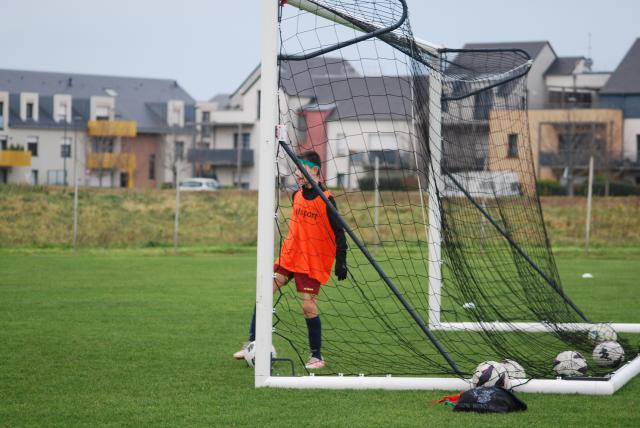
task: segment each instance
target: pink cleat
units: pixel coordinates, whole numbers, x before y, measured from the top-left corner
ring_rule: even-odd
[[[315,357],[311,357],[305,365],[306,370],[307,369],[321,369],[325,367],[325,364],[324,360]]]
[[[243,348],[233,354],[233,358],[237,360],[244,360],[245,358],[246,349],[251,342],[247,342],[241,347]]]

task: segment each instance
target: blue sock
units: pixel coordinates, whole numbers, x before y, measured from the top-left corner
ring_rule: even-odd
[[[305,318],[307,324],[308,330],[309,344],[312,357],[322,359],[321,352],[321,325],[320,318],[321,317],[317,316],[313,318]]]
[[[254,304],[253,316],[251,322],[249,336],[249,341],[251,342],[255,341],[256,320],[256,308]]]

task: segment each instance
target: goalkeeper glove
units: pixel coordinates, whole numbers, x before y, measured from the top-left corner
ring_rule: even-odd
[[[346,259],[342,257],[340,257],[336,259],[335,270],[335,274],[338,280],[341,281],[346,279],[347,277],[348,270],[347,268]]]

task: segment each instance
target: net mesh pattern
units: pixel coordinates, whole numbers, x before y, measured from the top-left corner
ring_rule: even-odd
[[[280,13],[281,60],[279,64],[279,121],[288,127],[288,143],[297,152],[314,149],[321,156],[322,183],[330,189],[342,217],[426,324],[462,374],[470,374],[480,361],[510,358],[522,364],[529,376],[552,378],[554,356],[565,350],[578,350],[589,362],[589,375],[600,376],[611,370],[598,368],[590,358],[593,347],[585,331],[570,331],[561,325],[585,321],[565,299],[545,229],[536,187],[526,114],[526,74],[531,64],[525,51],[499,51],[443,50],[439,55],[420,47],[413,37],[408,18],[394,31],[334,50],[330,47],[398,22],[405,13],[400,1],[320,1],[308,2],[339,17],[340,23],[285,5]],[[355,244],[349,239],[347,280],[338,282],[333,275],[317,297],[322,322],[323,354],[328,366],[316,375],[355,375],[438,376],[456,372],[428,338]],[[274,342],[279,355],[293,357],[301,366],[308,356],[307,328],[295,286],[287,285],[274,295]],[[293,193],[297,188],[294,164],[282,149],[278,151],[277,249],[281,246],[289,230]],[[483,323],[483,329],[449,331],[440,328],[446,323]],[[429,227],[440,222],[441,254],[428,240]],[[543,322],[549,331],[535,334],[516,327],[521,322]],[[512,327],[510,332],[495,328],[495,321]],[[434,278],[442,281],[440,290],[429,286]],[[434,262],[441,266],[441,272],[433,271]]]

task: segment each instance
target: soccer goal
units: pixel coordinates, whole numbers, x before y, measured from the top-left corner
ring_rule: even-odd
[[[546,232],[536,188],[534,160],[529,142],[526,79],[533,62],[524,50],[474,50],[450,49],[413,37],[405,0],[263,0],[257,269],[255,383],[257,387],[315,388],[466,389],[476,366],[483,361],[516,360],[527,375],[511,381],[516,390],[528,392],[612,394],[640,371],[637,342],[640,324],[610,323],[625,354],[624,362],[595,355],[592,327],[602,320],[592,320],[564,293]],[[348,278],[340,282],[330,279],[316,299],[322,321],[322,351],[327,367],[314,371],[304,369],[309,347],[300,294],[289,284],[273,294],[273,265],[290,225],[296,169],[304,173],[348,235]],[[560,378],[554,368],[557,356],[567,350],[585,358],[579,371]],[[296,156],[307,149],[317,152],[321,159],[320,180],[314,181]],[[328,188],[337,204],[335,209],[319,187]],[[278,356],[272,359],[272,344]]]

